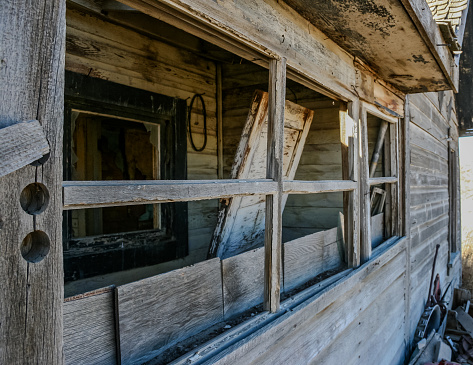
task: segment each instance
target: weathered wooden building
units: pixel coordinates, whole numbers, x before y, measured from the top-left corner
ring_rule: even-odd
[[[458,92],[462,44],[469,1],[381,0],[320,1],[96,0],[1,1],[0,6],[0,195],[0,363],[77,364],[316,364],[401,364],[409,354],[416,327],[425,306],[436,245],[440,245],[436,268],[448,299],[461,280],[458,147],[460,131],[454,94]]]

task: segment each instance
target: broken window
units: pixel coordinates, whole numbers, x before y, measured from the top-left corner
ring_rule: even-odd
[[[363,162],[366,166],[366,171],[368,175],[369,192],[368,197],[370,224],[371,248],[374,249],[389,238],[400,235],[399,218],[400,211],[399,202],[399,147],[398,133],[399,123],[397,118],[385,116],[374,108],[370,108],[368,111],[364,110],[366,114],[365,142],[367,145],[367,153]]]

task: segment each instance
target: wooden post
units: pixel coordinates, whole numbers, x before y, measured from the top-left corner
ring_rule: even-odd
[[[62,251],[62,202],[61,195],[62,173],[62,153],[64,100],[65,0],[39,0],[34,2],[23,0],[2,0],[0,7],[0,128],[5,128],[26,120],[38,120],[42,127],[50,148],[50,158],[36,166],[27,165],[0,178],[0,194],[2,201],[0,211],[0,364],[63,364],[63,311],[63,274]],[[42,188],[29,192],[42,194],[42,206],[28,213],[29,188],[22,192],[29,184],[36,183],[30,187]]]
[[[340,112],[341,152],[342,154],[342,174],[344,180],[358,181],[358,140],[357,136],[358,126],[359,103],[357,102],[350,102],[347,106],[341,103]],[[359,224],[358,204],[355,200],[358,196],[358,189],[353,191],[347,191],[343,193],[343,210],[345,225],[344,227],[346,260],[349,267],[356,267],[360,264],[358,226]]]
[[[402,202],[401,225],[400,231],[402,235],[407,237],[406,244],[406,256],[405,293],[405,333],[406,353],[410,353],[411,336],[413,337],[411,330],[410,309],[411,287],[411,245],[410,232],[411,228],[410,209],[411,202],[410,187],[410,164],[411,160],[410,145],[410,117],[409,96],[406,94],[404,108],[404,119],[401,121],[402,125],[400,138],[402,162],[399,169],[399,182],[398,184],[401,194],[400,194]]]
[[[284,58],[270,61],[269,86],[268,123],[267,168],[266,178],[275,180],[278,184],[277,192],[273,195],[266,195],[265,244],[265,275],[264,298],[264,309],[273,312],[278,312],[280,305],[281,268],[282,234],[282,185],[283,163],[284,122],[285,100],[286,78],[286,61]]]
[[[350,212],[347,227],[351,232],[352,238],[351,236],[350,246],[348,254],[348,267],[358,267],[360,264],[360,237],[359,233],[360,221],[360,207],[358,203],[360,191],[359,188],[349,193],[349,206]],[[348,104],[348,113],[353,121],[353,126],[352,137],[349,145],[349,149],[350,173],[347,177],[349,180],[358,181],[360,173],[359,170],[359,129],[360,107],[359,100],[357,99]]]
[[[360,126],[361,152],[360,185],[360,200],[361,232],[360,255],[361,263],[367,262],[371,256],[371,237],[370,204],[369,166],[368,157],[368,142],[367,119],[367,113],[365,108],[361,107],[360,114]]]

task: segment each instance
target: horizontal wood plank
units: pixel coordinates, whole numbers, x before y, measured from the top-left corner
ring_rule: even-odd
[[[387,184],[393,184],[398,182],[398,178],[396,177],[378,177],[376,178],[370,178],[369,180],[369,184],[370,186],[374,185]]]
[[[276,190],[276,183],[269,179],[253,180],[233,180],[152,180],[130,181],[68,181],[63,183],[64,209],[78,209],[125,205],[147,204],[168,202],[201,200],[260,194],[264,195],[273,194]]]
[[[218,322],[223,320],[223,311],[222,288],[220,259],[216,258],[187,267],[117,287],[119,315],[121,360],[123,364],[141,364],[158,355],[173,345],[193,335]]]
[[[0,129],[0,156],[3,156],[0,160],[0,177],[4,176],[40,159],[40,158],[49,153],[49,145],[41,125],[37,120],[31,120],[22,122]]]
[[[357,182],[346,180],[336,180],[314,181],[297,181],[283,181],[283,192],[293,194],[301,194],[320,193],[329,192],[350,191],[355,190],[357,186]]]

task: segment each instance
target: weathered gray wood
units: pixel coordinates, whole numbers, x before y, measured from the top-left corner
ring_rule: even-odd
[[[258,196],[230,198],[219,214],[219,220],[213,236],[209,251],[209,257],[217,256],[225,258],[263,245],[265,195]],[[269,171],[266,165],[272,158],[267,158],[266,145],[270,139],[266,131],[266,122],[269,118],[270,113],[268,112],[269,94],[258,90],[253,94],[251,105],[236,153],[232,169],[232,178],[241,179],[266,178]],[[285,153],[282,158],[281,167],[283,176],[291,181],[294,177],[312,120],[313,112],[291,102],[287,101],[283,103],[284,119],[284,125],[283,140],[280,146],[284,148]],[[287,196],[282,198],[282,207],[284,207]]]
[[[372,249],[376,248],[378,245],[384,241],[384,215],[385,214],[381,213],[371,217],[371,235]]]
[[[360,260],[362,264],[369,260],[371,256],[371,252],[370,203],[369,173],[368,152],[367,116],[365,106],[363,102],[360,113],[360,128],[359,128],[361,137],[360,170],[360,213],[361,223]]]
[[[263,312],[256,315],[252,318],[227,331],[208,342],[196,348],[189,353],[172,362],[171,365],[184,365],[196,360],[202,362],[207,360],[221,351],[221,347],[225,348],[243,339],[278,316],[279,314],[267,312]],[[307,289],[292,296],[281,303],[281,310],[291,310],[306,300],[316,295],[334,283],[340,280],[350,273],[352,270],[345,270],[326,279],[314,285]],[[243,254],[237,256],[243,256]]]
[[[327,192],[350,191],[357,189],[357,183],[353,181],[334,180],[332,181],[300,181],[283,181],[283,193],[298,194],[323,193]]]
[[[205,364],[266,364],[283,363],[306,364],[316,359],[316,355],[324,348],[338,337],[347,326],[357,318],[358,314],[364,310],[404,272],[403,263],[405,259],[405,240],[401,240],[378,257],[345,277],[342,281],[329,287],[321,293],[283,314],[263,328],[235,344],[229,347],[216,356],[209,360]],[[286,350],[290,348],[298,348],[297,352]],[[357,307],[357,311],[352,310]]]
[[[36,120],[19,123],[0,129],[0,156],[2,156],[0,163],[0,177],[4,176],[25,166],[41,158],[49,152],[49,146],[40,123]]]
[[[176,343],[199,332],[217,322],[223,319],[222,285],[220,259],[216,258],[187,267],[121,286],[117,287],[120,334],[120,345],[122,364],[140,364],[154,357]]]
[[[280,307],[281,276],[282,264],[282,213],[283,209],[282,184],[284,170],[283,163],[285,149],[284,142],[285,133],[286,67],[286,58],[270,61],[269,78],[269,99],[268,106],[266,178],[273,179],[278,185],[276,195],[266,195],[264,258],[264,297],[263,308],[273,313],[279,311]],[[298,154],[290,156],[291,171],[287,175],[294,176],[302,150],[312,117],[310,112],[310,121],[301,128],[306,133],[298,138],[302,141],[293,149]]]
[[[329,230],[319,232],[291,241],[284,243],[284,255],[283,259],[284,271],[284,290],[289,291],[313,278],[323,272],[340,266],[341,262],[337,244],[339,239],[337,227]]]
[[[65,0],[41,0],[34,3],[28,1],[4,0],[0,6],[0,85],[0,128],[6,128],[20,121],[36,119],[41,123],[50,147],[50,158],[43,166],[38,168],[38,181],[44,184],[49,191],[50,199],[47,209],[36,217],[36,229],[44,231],[50,239],[49,251],[42,261],[34,263],[27,262],[21,255],[20,247],[27,234],[33,231],[33,217],[23,211],[19,203],[22,189],[35,181],[36,168],[28,166],[0,178],[0,194],[2,202],[0,209],[0,252],[0,364],[63,364],[62,320],[63,293],[61,192],[62,172],[62,143],[65,36]]]
[[[180,201],[190,201],[230,197],[238,195],[272,194],[276,192],[277,184],[269,179],[251,180],[196,180],[176,181],[172,180],[116,181],[69,181],[63,183],[64,209],[80,209],[84,208],[157,203]]]
[[[264,295],[264,248],[263,247],[250,251],[222,260],[222,276],[223,286],[224,314],[225,318],[229,318],[259,304],[263,303]]]
[[[232,6],[228,4],[212,4],[205,2],[195,2],[174,8],[172,1],[151,4],[142,0],[127,0],[122,2],[150,15],[166,21],[179,28],[183,29],[242,57],[253,61],[267,68],[269,59],[277,54],[289,60],[288,65],[297,76],[316,85],[322,85],[324,89],[333,90],[339,96],[346,98],[353,97],[349,85],[342,85],[334,80],[337,76],[344,80],[353,80],[355,72],[352,68],[352,59],[334,44],[323,42],[327,39],[320,32],[297,13],[286,8],[279,8],[277,17],[271,4],[251,2],[245,3],[242,8]],[[338,67],[328,73],[322,66],[314,73],[314,66],[325,63],[337,62]],[[274,34],[285,34],[286,39],[291,38],[292,47],[287,47],[287,42],[274,42]],[[213,22],[207,17],[201,18],[202,14],[212,14]],[[319,49],[315,54],[307,53],[306,49]],[[228,25],[233,28],[233,32],[227,32]],[[327,57],[326,52],[332,53],[331,57]]]
[[[394,184],[398,182],[398,177],[378,177],[376,178],[370,178],[369,180],[369,184],[370,186],[384,184]]]
[[[66,299],[63,306],[64,318],[64,359],[66,364],[82,364],[86,365],[99,364],[117,364],[117,360],[115,330],[114,295],[113,289],[106,289],[71,298]]]
[[[360,228],[360,187],[358,183],[356,189],[351,193],[346,194],[345,198],[347,206],[347,212],[345,216],[345,234],[346,238],[345,242],[347,249],[347,263],[349,268],[358,267],[360,264],[361,256],[359,226]],[[345,178],[359,182],[360,168],[360,145],[359,141],[360,125],[360,101],[356,99],[348,104],[348,114],[351,118],[351,120],[346,119],[341,128],[349,129],[345,133],[348,137],[348,172]],[[351,122],[353,124],[350,139],[349,125]]]

